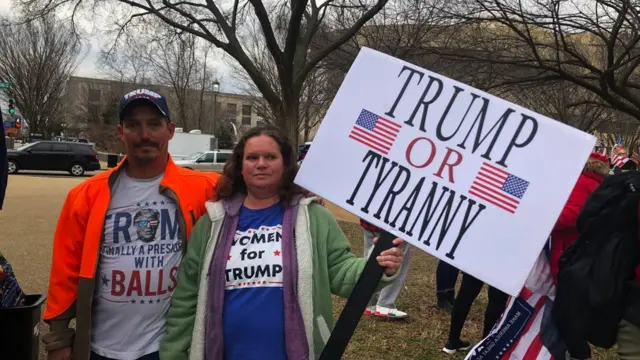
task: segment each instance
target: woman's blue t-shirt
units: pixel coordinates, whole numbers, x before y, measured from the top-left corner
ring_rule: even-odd
[[[226,360],[286,360],[284,321],[284,306],[282,286],[283,279],[282,252],[282,226],[284,211],[283,206],[279,203],[264,209],[252,210],[243,206],[240,211],[238,227],[236,231],[225,271],[226,280],[224,310],[223,315],[224,351]]]

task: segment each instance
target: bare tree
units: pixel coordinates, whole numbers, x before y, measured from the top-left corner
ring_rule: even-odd
[[[160,2],[142,0],[17,0],[23,7],[27,16],[34,17],[50,12],[63,5],[69,5],[75,11],[85,8],[94,10],[102,4],[122,4],[125,8],[126,17],[118,20],[121,26],[135,25],[149,17],[159,19],[176,29],[199,37],[223,50],[240,64],[250,76],[277,117],[275,122],[297,143],[300,95],[307,76],[320,61],[350,38],[390,0],[328,0],[321,2],[317,0],[275,1],[252,0],[227,2],[206,1],[202,2],[167,0]],[[266,46],[278,70],[278,87],[273,86],[248,55],[240,38],[248,23],[258,23]],[[331,29],[326,19],[334,14],[351,13],[354,20],[349,26]],[[310,48],[319,30],[339,33],[332,41],[318,48]],[[277,28],[285,29],[283,39],[277,36]]]
[[[449,43],[447,48],[441,50],[443,55],[478,63],[497,65],[502,75],[496,86],[519,84],[532,84],[550,81],[568,81],[596,95],[579,102],[600,105],[606,105],[626,113],[640,121],[640,74],[637,69],[640,64],[640,14],[635,0],[602,0],[580,1],[550,0],[473,0],[452,2],[446,8],[457,22],[464,35]],[[516,69],[520,71],[505,71],[505,68]]]
[[[606,132],[602,132],[603,141],[611,146],[619,141],[620,143],[625,145],[629,156],[640,151],[640,126],[635,120],[633,123],[621,121],[616,124],[613,128]]]
[[[202,68],[198,75],[199,78],[198,83],[198,90],[199,100],[197,108],[197,113],[196,117],[197,121],[196,125],[197,129],[204,130],[205,124],[207,125],[206,127],[207,133],[214,133],[216,120],[208,114],[215,114],[215,98],[213,95],[211,101],[205,101],[205,95],[214,90],[215,76],[213,69],[208,66],[208,61],[211,54],[212,47],[211,44],[206,44],[203,48],[203,53]]]
[[[151,83],[152,68],[147,58],[149,43],[145,40],[139,37],[128,35],[119,37],[112,46],[101,51],[97,63],[97,67],[102,74],[115,81],[137,85],[145,85]]]
[[[177,114],[173,116],[174,122],[179,126],[187,129],[191,127],[189,120],[189,106],[192,102],[193,88],[197,86],[200,73],[200,62],[197,56],[197,40],[194,35],[176,33],[173,29],[169,28],[154,39],[150,44],[146,58],[152,65],[156,83],[170,88],[177,106]]]
[[[308,141],[311,130],[317,127],[327,109],[330,102],[338,88],[327,86],[326,76],[328,72],[325,68],[317,67],[310,71],[301,89],[298,104],[298,126],[297,139],[302,133],[302,141]],[[277,66],[270,52],[263,42],[260,28],[255,24],[243,39],[243,43],[250,58],[272,87],[279,88],[279,78]],[[262,122],[278,125],[278,115],[273,108],[261,95],[259,90],[248,73],[236,62],[230,62],[236,80],[239,84],[244,95],[249,96],[252,105],[262,117]],[[280,36],[286,35],[282,29]]]
[[[111,79],[121,83],[125,89],[142,86],[156,88],[167,97],[172,109],[172,119],[179,126],[187,130],[195,128],[213,131],[213,120],[206,116],[214,111],[210,97],[215,79],[215,73],[207,63],[211,55],[211,45],[188,33],[181,33],[158,20],[151,24],[147,24],[142,28],[134,28],[140,32],[131,31],[120,33],[115,43],[102,51],[98,64],[101,71]]]
[[[76,109],[70,115],[83,124],[83,133],[95,143],[97,148],[112,152],[124,152],[123,144],[117,136],[116,127],[118,120],[117,108],[120,98],[119,94],[112,92],[105,95],[107,101],[91,102],[88,94],[91,89],[91,85],[86,92],[82,92],[78,95],[81,101]]]
[[[42,133],[47,138],[50,134],[56,121],[62,121],[59,117],[65,85],[68,78],[77,65],[78,56],[81,50],[81,44],[71,29],[52,15],[29,22],[17,24],[5,19],[0,19],[0,78],[11,84],[10,88],[3,91],[5,97],[13,99],[22,116],[28,121],[30,132],[35,133]]]
[[[431,49],[435,39],[446,34],[446,29],[443,25],[444,17],[441,8],[449,1],[443,0],[394,0],[377,14],[354,36],[321,63],[325,66],[337,69],[348,70],[360,49],[364,47],[372,48],[397,58],[425,67],[430,67],[434,61]],[[354,21],[351,13],[346,12],[335,20],[344,27]]]
[[[510,86],[500,94],[506,99],[566,124],[589,133],[596,131],[604,124],[617,121],[620,116],[616,111],[608,107],[596,104],[598,99],[596,95],[572,83],[564,81],[549,81],[533,86]]]

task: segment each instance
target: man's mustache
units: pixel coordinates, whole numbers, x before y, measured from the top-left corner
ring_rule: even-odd
[[[159,148],[159,145],[156,143],[148,141],[144,141],[146,142],[142,142],[135,144],[135,148],[148,147],[152,147]]]

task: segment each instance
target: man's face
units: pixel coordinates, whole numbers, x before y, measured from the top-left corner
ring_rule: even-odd
[[[168,142],[173,136],[175,129],[175,124],[168,122],[166,118],[151,104],[140,102],[129,105],[131,106],[124,115],[122,123],[117,128],[120,139],[124,142],[126,147],[127,157],[138,163],[149,163],[153,162],[160,156],[166,157],[168,153]]]

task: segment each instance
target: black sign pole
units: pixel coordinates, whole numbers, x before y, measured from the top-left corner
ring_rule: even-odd
[[[358,280],[351,293],[331,335],[319,359],[322,360],[333,360],[340,359],[344,353],[349,342],[365,310],[368,303],[378,286],[384,272],[384,268],[379,265],[376,259],[382,252],[393,247],[393,240],[397,237],[383,230]]]

